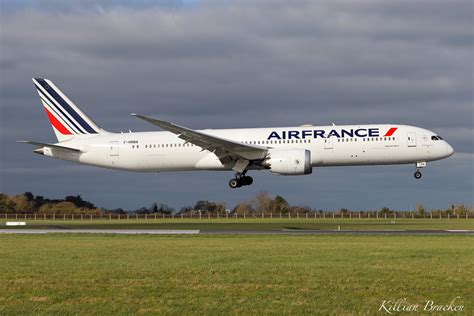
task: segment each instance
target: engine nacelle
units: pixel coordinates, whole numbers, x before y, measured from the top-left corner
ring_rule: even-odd
[[[301,149],[270,149],[267,157],[262,164],[265,167],[269,169],[272,173],[276,173],[282,175],[304,175],[312,173],[311,158],[311,153],[309,150]]]

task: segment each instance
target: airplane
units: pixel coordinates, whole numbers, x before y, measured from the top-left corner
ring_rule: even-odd
[[[155,125],[166,131],[111,133],[101,128],[62,92],[52,81],[42,78],[32,78],[45,111],[59,142],[47,143],[32,141],[19,141],[37,146],[34,153],[81,164],[120,170],[146,172],[185,171],[203,170],[212,171],[233,171],[236,175],[228,182],[231,189],[251,185],[254,179],[247,175],[247,171],[266,170],[278,175],[310,175],[314,168],[330,166],[388,165],[405,164],[415,164],[414,178],[418,179],[422,178],[421,169],[429,162],[446,158],[454,153],[454,148],[434,132],[419,127],[395,124],[372,124],[366,125],[322,126],[304,125],[296,127],[195,130],[166,121],[132,113],[131,115]]]

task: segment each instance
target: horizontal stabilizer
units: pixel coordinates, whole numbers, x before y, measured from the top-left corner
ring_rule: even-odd
[[[16,141],[19,143],[23,143],[30,144],[42,147],[47,147],[64,150],[78,153],[82,152],[81,150],[74,148],[63,146],[46,143],[29,141]]]

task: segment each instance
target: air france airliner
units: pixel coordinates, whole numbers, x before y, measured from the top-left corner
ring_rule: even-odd
[[[40,78],[32,78],[42,104],[59,142],[47,143],[32,141],[19,141],[37,146],[34,153],[82,164],[112,169],[146,172],[183,171],[203,170],[210,171],[233,171],[236,175],[228,182],[231,189],[253,184],[253,178],[247,175],[247,171],[266,170],[278,175],[309,175],[315,167],[374,165],[415,164],[415,178],[420,179],[422,175],[420,171],[428,162],[447,158],[454,153],[453,148],[437,134],[429,130],[417,127],[397,124],[374,124],[366,125],[322,126],[304,125],[296,127],[194,130],[167,121],[136,114],[131,115],[157,126],[166,131],[142,132],[112,133],[101,128],[63,93],[51,80]]]

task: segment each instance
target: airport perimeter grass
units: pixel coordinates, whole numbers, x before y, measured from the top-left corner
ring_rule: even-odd
[[[474,230],[474,219],[457,218],[445,219],[434,218],[430,219],[362,219],[354,218],[336,219],[328,218],[324,219],[304,218],[280,219],[258,218],[236,219],[231,218],[227,219],[150,219],[108,220],[107,218],[94,220],[63,220],[59,218],[55,220],[26,220],[27,226],[12,226],[7,228],[18,229],[46,228],[95,229],[188,229],[211,230],[277,230],[290,229],[337,230],[340,226],[341,230],[447,230],[451,229]],[[6,228],[4,219],[0,219],[0,228]],[[15,221],[13,218],[8,221]]]
[[[49,235],[0,235],[0,315],[42,314],[47,315],[173,314],[178,315],[196,314],[247,315],[276,314],[377,314],[383,300],[407,299],[408,303],[424,305],[430,299],[437,304],[448,304],[455,296],[460,296],[459,303],[465,305],[463,315],[473,315],[474,261],[474,240],[472,236],[375,236],[365,235],[293,236],[271,235],[182,236],[53,234]]]

